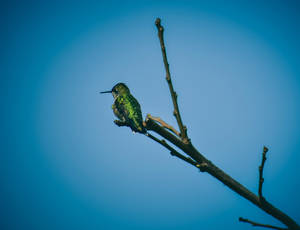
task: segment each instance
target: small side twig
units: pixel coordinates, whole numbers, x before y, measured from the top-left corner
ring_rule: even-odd
[[[260,201],[263,201],[264,199],[262,193],[262,186],[264,181],[263,174],[264,165],[267,158],[266,157],[266,153],[268,152],[268,148],[264,146],[262,156],[261,166],[260,164],[259,169],[259,184],[258,193]]]
[[[171,131],[178,136],[180,136],[180,134],[175,128],[168,124],[160,118],[158,117],[153,117],[152,115],[148,114],[147,113],[147,117],[148,117],[157,122],[161,124],[161,126],[162,126],[167,129]]]
[[[164,139],[161,140],[157,138],[149,133],[146,133],[146,136],[167,148],[169,151],[170,149],[170,154],[173,156],[175,156],[196,167],[198,167],[198,164],[193,160],[192,159],[181,154],[168,144],[167,143]]]
[[[178,104],[177,101],[177,95],[175,91],[174,90],[172,83],[171,78],[168,61],[167,60],[166,49],[165,47],[163,35],[164,29],[161,24],[161,19],[157,18],[155,22],[158,31],[158,35],[160,42],[163,59],[164,64],[166,73],[166,79],[168,84],[172,99],[174,108],[174,112],[173,113],[176,118],[180,131],[180,136],[185,144],[190,142],[190,140],[187,135],[187,128],[183,124],[179,110]]]
[[[287,228],[282,228],[270,225],[262,224],[246,219],[245,219],[241,217],[239,219],[240,222],[248,223],[255,227],[262,227],[274,229],[279,230],[287,230]]]

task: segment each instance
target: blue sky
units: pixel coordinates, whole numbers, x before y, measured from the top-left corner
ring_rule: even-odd
[[[299,171],[300,129],[300,30],[299,2],[295,1],[80,1],[73,2],[38,1],[1,2],[0,68],[2,117],[0,176],[1,180],[0,223],[1,229],[165,229],[220,229],[252,229],[253,227],[238,222],[238,217],[242,216],[259,222],[280,225],[276,220],[264,213],[211,177],[170,156],[167,150],[141,135],[132,133],[128,128],[119,128],[113,124],[114,117],[110,107],[114,99],[109,95],[100,95],[99,91],[108,90],[118,82],[125,82],[142,106],[143,115],[150,113],[176,126],[176,122],[172,114],[172,103],[164,76],[164,70],[157,33],[154,23],[156,17],[161,17],[165,32],[165,39],[172,77],[183,119],[195,147],[209,159],[254,192],[258,189],[258,172],[263,144],[270,149],[264,172],[265,180],[263,191],[268,200],[300,223]]]

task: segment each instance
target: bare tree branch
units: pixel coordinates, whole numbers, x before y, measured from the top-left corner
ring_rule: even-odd
[[[148,114],[147,115],[148,117],[155,121],[159,123],[165,128],[171,131],[175,134],[180,137],[180,133],[173,127],[162,120],[161,118],[157,117],[153,117],[152,115]]]
[[[169,66],[167,59],[166,51],[163,36],[164,29],[161,25],[161,21],[160,18],[157,18],[155,22],[156,26],[158,30],[158,35],[160,42],[163,59],[164,64],[166,72],[166,79],[168,84],[172,99],[174,108],[173,114],[176,118],[180,131],[180,135],[183,141],[186,143],[190,142],[190,141],[187,135],[187,128],[183,124],[180,113],[177,101],[177,95],[173,87],[170,73]]]
[[[264,181],[263,174],[264,165],[267,158],[266,157],[266,153],[268,152],[268,148],[264,146],[262,156],[262,161],[260,166],[259,167],[259,187],[258,192],[260,200],[263,200],[264,199],[262,195],[262,186]]]
[[[153,131],[157,133],[169,141],[182,150],[193,159],[198,163],[202,163],[204,158],[192,145],[191,143],[187,144],[185,143],[180,139],[175,136],[164,128],[158,124],[148,116],[147,116],[144,123],[146,129],[149,130]],[[192,149],[194,151],[191,151],[191,147]]]
[[[172,143],[192,158],[197,163],[196,167],[200,169],[201,172],[206,172],[208,173],[220,181],[225,185],[267,213],[271,215],[283,223],[291,229],[300,230],[299,225],[291,218],[264,199],[261,201],[258,196],[253,193],[246,188],[227,174],[222,170],[216,166],[210,161],[203,156],[191,143],[187,144],[182,141],[175,136],[157,123],[149,117],[146,117],[144,124],[146,129],[150,131],[153,131]]]
[[[187,129],[183,124],[181,118],[177,102],[177,97],[172,84],[170,74],[163,37],[163,28],[160,19],[156,19],[155,23],[158,30],[158,35],[160,42],[166,73],[166,78],[170,91],[174,107],[174,114],[177,120],[178,125],[180,129],[180,136],[174,128],[159,118],[152,117],[151,115],[148,115],[143,123],[144,127],[149,131],[152,131],[165,138],[161,140],[152,135],[148,132],[145,135],[157,142],[169,150],[171,154],[200,169],[201,172],[206,172],[220,181],[229,188],[255,205],[287,226],[289,230],[300,230],[300,226],[291,218],[286,214],[272,205],[262,196],[263,174],[263,170],[266,159],[266,155],[268,148],[264,147],[261,164],[259,168],[259,187],[258,196],[256,195],[215,165],[200,153],[192,144],[187,135]],[[285,228],[280,228],[273,226],[260,224],[240,217],[240,222],[246,222],[251,224],[254,226],[258,226],[282,230]],[[183,155],[170,146],[164,139],[165,139],[170,142],[180,149],[190,157],[187,157]],[[125,122],[115,121],[116,125],[121,126],[128,126]],[[169,132],[168,130],[172,131],[173,133]]]
[[[242,222],[248,223],[255,227],[262,227],[274,229],[279,230],[287,230],[287,228],[282,228],[270,225],[262,224],[246,219],[245,219],[241,217],[240,216],[239,221]]]
[[[146,136],[147,136],[153,140],[167,148],[169,151],[170,149],[170,154],[173,156],[175,156],[192,165],[196,167],[197,167],[197,163],[193,160],[192,159],[181,154],[168,144],[167,143],[166,141],[162,139],[162,140],[159,139],[149,133],[147,133]]]
[[[164,29],[161,25],[161,21],[158,17],[155,22],[156,26],[158,30],[158,35],[160,42],[166,73],[166,78],[169,88],[171,95],[174,107],[174,114],[177,120],[180,130],[180,135],[181,139],[179,139],[175,136],[169,132],[163,127],[156,123],[151,117],[147,116],[144,124],[147,129],[155,132],[163,137],[172,143],[179,148],[193,159],[197,163],[196,167],[198,167],[202,172],[206,172],[208,173],[223,183],[231,189],[264,211],[280,221],[284,224],[291,230],[300,230],[300,226],[291,218],[264,199],[261,199],[262,182],[260,182],[260,187],[259,196],[257,196],[227,174],[216,166],[210,161],[203,156],[192,144],[190,140],[187,135],[187,131],[185,126],[183,126],[177,102],[177,96],[173,88],[170,75],[169,66],[167,59],[165,46],[163,37],[163,33]],[[260,177],[262,178],[262,174],[265,160],[263,160],[261,167]],[[266,153],[265,148],[264,151]]]

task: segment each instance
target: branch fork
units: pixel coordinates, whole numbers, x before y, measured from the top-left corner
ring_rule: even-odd
[[[177,101],[177,94],[174,90],[172,83],[169,67],[168,61],[167,58],[165,46],[163,36],[164,29],[161,24],[161,19],[157,18],[155,22],[155,24],[158,30],[158,35],[160,42],[163,59],[164,64],[166,73],[166,80],[168,84],[174,108],[174,112],[173,113],[177,121],[180,131],[180,136],[183,141],[183,142],[188,143],[191,141],[188,137],[187,132],[187,128],[183,124],[180,113],[179,108]]]
[[[170,125],[163,121],[161,118],[152,116],[151,114],[147,114],[147,117],[159,123],[160,125],[169,130],[179,137],[180,137],[180,133],[174,128]]]

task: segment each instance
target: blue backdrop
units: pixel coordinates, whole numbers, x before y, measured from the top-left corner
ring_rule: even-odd
[[[160,1],[63,1],[9,1],[1,3],[0,69],[1,83],[1,164],[0,229],[81,229],[223,229],[254,229],[238,221],[238,217],[242,216],[259,222],[280,225],[277,221],[234,193],[218,181],[173,157],[163,148],[142,135],[134,134],[127,128],[119,128],[113,124],[114,117],[110,107],[113,101],[112,95],[100,95],[98,91],[109,90],[118,82],[125,82],[140,102],[144,116],[148,113],[158,116],[176,127],[171,100],[166,82],[160,47],[154,22],[156,17],[161,17],[165,32],[165,39],[172,77],[183,119],[193,143],[205,156],[255,193],[258,188],[258,172],[263,144],[270,148],[264,172],[265,180],[263,191],[268,200],[300,223],[299,169],[300,151],[300,18],[298,1]]]

